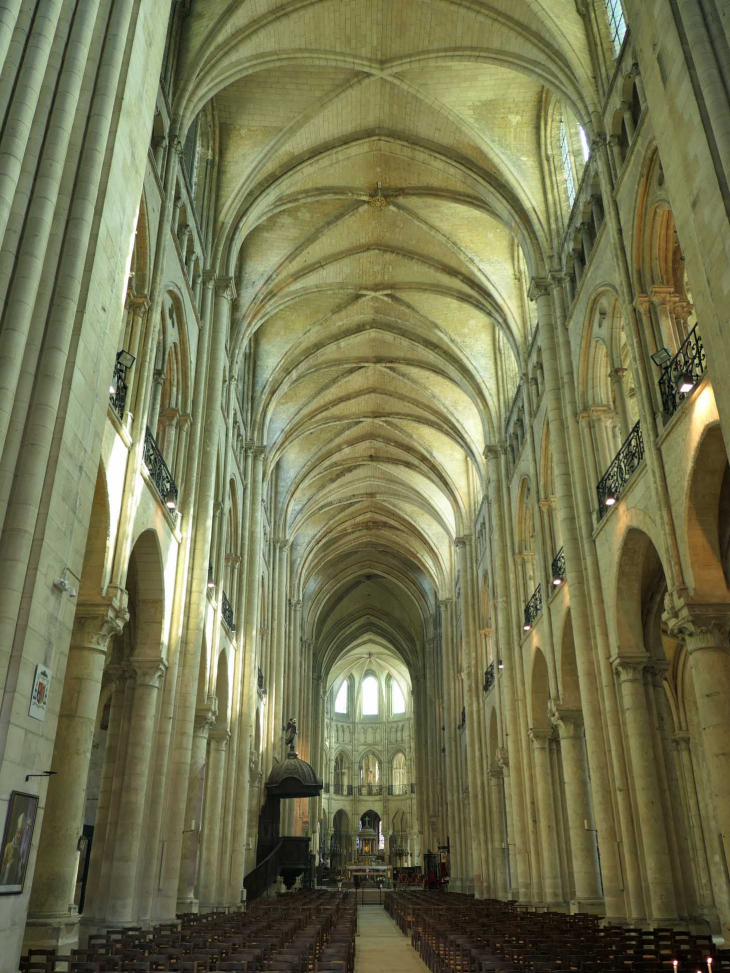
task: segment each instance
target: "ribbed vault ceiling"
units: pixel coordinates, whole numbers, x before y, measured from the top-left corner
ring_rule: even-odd
[[[304,628],[326,673],[351,646],[375,639],[416,669],[434,596],[450,597],[456,575],[452,540],[470,528],[483,492],[485,444],[496,441],[508,404],[500,400],[497,378],[501,354],[521,354],[529,311],[519,269],[542,274],[556,239],[547,202],[542,129],[546,100],[556,95],[580,117],[589,117],[591,82],[584,30],[574,0],[302,0],[196,0],[189,19],[178,110],[186,125],[213,96],[221,156],[215,253],[220,271],[236,276],[238,294],[231,353],[253,346],[256,359],[253,436],[267,444],[266,475],[274,478],[279,514],[274,533],[291,541],[292,595],[303,598]]]

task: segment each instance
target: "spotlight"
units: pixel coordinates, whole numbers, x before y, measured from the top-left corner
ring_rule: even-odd
[[[553,578],[552,582],[555,587],[559,586],[563,583],[561,578],[557,576]]]
[[[650,356],[654,364],[660,367],[672,360],[671,354],[666,347],[663,347]]]
[[[215,588],[215,584],[212,578],[209,578],[207,584],[208,589],[213,589]]]
[[[618,498],[613,490],[609,490],[604,499],[605,506],[610,507],[616,504]]]
[[[122,350],[117,353],[117,360],[125,369],[129,369],[133,365],[135,361],[135,357],[125,350]]]
[[[677,378],[679,392],[683,394],[689,393],[695,387],[695,380],[693,374],[687,370],[679,374]]]
[[[504,669],[504,665],[502,661],[499,661],[498,665],[498,669],[500,669],[500,670]]]
[[[532,624],[526,621],[523,626],[523,630],[528,633],[532,628]]]
[[[116,385],[112,383],[109,388],[109,394],[112,395],[116,395],[117,390]]]
[[[177,506],[177,498],[174,492],[170,491],[167,495],[165,499],[165,503],[168,509],[175,510]]]

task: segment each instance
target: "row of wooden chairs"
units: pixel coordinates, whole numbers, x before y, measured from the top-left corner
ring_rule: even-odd
[[[570,915],[554,912],[533,912],[518,903],[476,899],[456,894],[432,896],[414,893],[386,893],[385,906],[405,935],[411,935],[412,944],[432,973],[501,973],[508,970],[520,973],[697,973],[723,973],[730,970],[730,950],[719,949],[710,936],[671,929],[642,930],[616,925],[601,925],[598,917],[585,914]]]
[[[353,973],[357,913],[353,895],[318,891],[295,893],[252,903],[246,912],[238,911],[179,915],[177,921],[145,930],[139,927],[112,929],[90,936],[84,949],[74,950],[68,955],[60,955],[54,950],[33,949],[21,959],[20,973],[157,973],[164,970],[173,973],[313,973]]]

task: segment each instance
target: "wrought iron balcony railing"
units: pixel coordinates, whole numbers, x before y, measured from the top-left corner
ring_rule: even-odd
[[[461,712],[461,716],[460,721],[458,725],[458,729],[462,729],[466,724],[466,716],[465,707],[463,707]]]
[[[411,782],[410,787],[411,794],[415,794],[416,792],[416,784],[415,782]]]
[[[495,665],[492,661],[488,666],[485,672],[485,676],[483,690],[486,693],[491,689],[495,682]]]
[[[640,422],[635,425],[605,474],[598,484],[597,488],[599,521],[605,515],[612,506],[616,504],[630,478],[644,459],[644,445]]]
[[[526,632],[531,630],[535,621],[541,613],[543,607],[542,600],[541,585],[538,585],[524,609],[524,623],[523,627]]]
[[[665,418],[670,418],[679,408],[681,403],[700,381],[707,367],[706,353],[696,324],[674,357],[664,366],[659,382],[659,386]]]
[[[396,796],[406,796],[409,792],[409,787],[407,784],[397,785],[393,784],[389,786],[388,791],[389,795]]]
[[[226,591],[222,591],[221,606],[221,614],[224,622],[231,632],[235,632],[236,628],[234,621],[234,616],[233,609],[225,592]]]
[[[334,794],[340,796],[346,796],[352,794],[352,785],[341,784],[335,783],[333,790]]]
[[[178,490],[171,473],[150,430],[146,427],[144,454],[144,461],[151,479],[164,503],[171,510],[177,509]]]
[[[552,561],[552,582],[555,587],[559,587],[567,580],[564,548],[562,546]]]
[[[128,390],[128,386],[126,380],[127,367],[117,357],[114,367],[112,382],[110,386],[110,403],[114,411],[119,419],[123,419]]]
[[[359,785],[358,790],[359,795],[372,796],[382,796],[383,788],[381,784],[362,784],[364,785]]]
[[[257,687],[260,692],[264,689],[264,676],[262,671],[260,667],[258,668],[257,683]]]

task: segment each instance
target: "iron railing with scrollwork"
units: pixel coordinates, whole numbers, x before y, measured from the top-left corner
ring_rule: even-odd
[[[697,325],[695,325],[672,360],[664,366],[659,382],[660,393],[665,417],[670,418],[679,408],[681,403],[695,386],[699,383],[707,367],[706,353]],[[684,382],[692,386],[686,391],[681,390]]]
[[[173,509],[177,507],[178,488],[150,429],[147,426],[145,436],[144,461],[151,479],[164,503]]]
[[[557,586],[566,581],[566,566],[564,548],[562,547],[555,556],[552,562],[552,580],[554,585]]]
[[[644,445],[640,421],[638,421],[621,447],[618,453],[597,486],[598,506],[598,515],[601,520],[611,507],[617,502],[630,478],[644,459]]]
[[[222,591],[221,604],[221,614],[224,622],[231,632],[235,632],[236,628],[234,622],[234,616],[233,609],[225,592],[226,591]]]
[[[352,785],[343,784],[339,783],[335,783],[333,790],[333,794],[340,796],[346,796],[352,794]]]
[[[364,785],[359,785],[358,790],[359,795],[364,796],[381,796],[383,791],[382,785],[378,784],[362,784]]]
[[[538,585],[524,609],[524,622],[525,630],[529,630],[533,627],[534,623],[541,613],[543,608],[542,599],[541,585]]]
[[[114,366],[113,379],[111,387],[114,391],[110,391],[110,403],[114,411],[119,418],[123,420],[128,388],[126,381],[126,376],[127,368],[117,359]]]
[[[491,662],[485,671],[485,676],[483,690],[486,693],[491,689],[495,682],[495,666],[494,662]]]
[[[415,782],[411,782],[410,787],[411,794],[415,794],[416,792],[416,784]]]
[[[466,716],[465,707],[463,707],[461,712],[461,716],[460,721],[458,725],[458,729],[462,729],[466,724]]]

